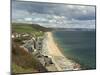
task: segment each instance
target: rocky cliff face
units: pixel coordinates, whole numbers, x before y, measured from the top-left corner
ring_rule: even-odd
[[[12,72],[15,73],[25,73],[29,72],[27,73],[32,72],[46,72],[47,71],[38,60],[34,59],[36,58],[31,55],[33,54],[31,54],[23,49],[24,48],[19,48],[21,47],[17,44],[13,42],[12,47],[12,69],[13,67]]]

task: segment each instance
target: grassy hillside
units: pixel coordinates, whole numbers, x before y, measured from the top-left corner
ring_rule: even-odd
[[[37,36],[43,36],[44,34],[44,32],[49,31],[51,31],[51,29],[43,27],[39,25],[35,24],[31,24],[17,23],[12,23],[12,32],[23,33],[27,33]]]
[[[29,72],[27,73],[32,72],[46,72],[47,71],[38,60],[37,60],[29,53],[22,48],[19,47],[19,45],[13,42],[12,45],[12,72],[15,73],[25,73]]]
[[[45,32],[46,31],[50,31],[51,29],[44,27],[41,26],[37,24],[31,24],[19,23],[12,23],[12,31],[21,32],[30,32],[41,31]]]

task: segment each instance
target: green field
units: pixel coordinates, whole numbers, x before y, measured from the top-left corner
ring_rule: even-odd
[[[12,30],[16,32],[22,33],[23,32],[30,32],[28,33],[33,32],[38,30],[34,28],[33,28],[31,24],[27,24],[17,23],[12,23]]]
[[[44,34],[44,30],[47,29],[41,26],[33,24],[35,25],[31,24],[27,24],[19,23],[12,23],[12,32],[23,33],[27,33],[32,34],[36,36],[42,36]]]

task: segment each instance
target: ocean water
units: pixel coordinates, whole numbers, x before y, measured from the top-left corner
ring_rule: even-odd
[[[74,61],[78,63],[82,66],[83,69],[95,69],[96,67],[96,35],[95,31],[55,31],[54,33],[53,31],[53,36],[55,41],[58,43],[59,48],[60,48],[62,53],[68,58],[73,60]]]

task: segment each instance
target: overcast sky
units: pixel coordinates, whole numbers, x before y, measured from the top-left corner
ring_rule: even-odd
[[[12,21],[17,22],[23,22],[39,24],[46,27],[57,27],[72,28],[95,28],[95,7],[93,6],[86,6],[74,5],[62,4],[58,4],[44,3],[28,2],[13,1],[12,4]]]

